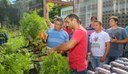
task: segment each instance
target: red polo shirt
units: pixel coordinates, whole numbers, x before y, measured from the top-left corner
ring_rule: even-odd
[[[85,29],[81,26],[79,26],[81,27],[76,30],[74,30],[73,34],[71,39],[78,41],[77,42],[76,46],[69,51],[69,61],[70,67],[71,69],[75,69],[79,72],[85,70],[87,67],[86,54],[87,56],[87,33]]]

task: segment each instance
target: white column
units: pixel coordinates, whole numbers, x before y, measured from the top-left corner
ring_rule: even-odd
[[[127,14],[127,0],[125,0],[125,14]]]
[[[90,16],[92,16],[92,10],[93,12],[92,7],[92,0],[91,1],[90,3],[91,7],[90,12]]]
[[[103,0],[97,0],[97,7],[98,9],[97,14],[98,20],[102,22],[102,14],[103,4]]]
[[[122,13],[120,11],[120,0],[116,0],[118,1],[118,13]]]
[[[89,26],[89,23],[87,22],[88,20],[87,16],[88,12],[88,6],[86,2],[85,6],[86,4],[86,12],[85,12],[86,14],[85,18],[86,16],[86,25]]]
[[[115,14],[116,12],[116,0],[113,0],[113,10]]]

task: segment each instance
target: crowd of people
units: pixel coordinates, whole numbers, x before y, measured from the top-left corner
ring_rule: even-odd
[[[105,30],[101,22],[99,21],[98,20],[96,16],[92,16],[90,19],[90,23],[89,27],[84,28],[81,23],[82,23],[79,18],[76,14],[69,14],[64,20],[63,22],[65,23],[61,24],[60,23],[61,28],[59,28],[63,31],[67,32],[67,34],[61,33],[60,35],[59,31],[61,30],[56,30],[56,25],[59,25],[55,22],[62,22],[57,20],[57,19],[61,17],[57,17],[59,16],[54,17],[54,24],[52,24],[48,18],[47,16],[47,22],[51,24],[47,25],[54,30],[55,33],[50,32],[52,33],[47,33],[48,35],[48,43],[52,43],[54,46],[49,48],[48,51],[50,53],[57,51],[55,52],[68,52],[69,64],[72,71],[72,74],[87,74],[87,70],[92,69],[90,70],[94,70],[97,68],[95,67],[100,67],[104,64],[110,64],[110,62],[115,60],[120,57],[124,57],[124,56],[128,58],[128,25],[126,28],[120,27],[119,26],[119,21],[118,17],[114,16],[110,16],[109,21],[110,28]],[[52,36],[51,36],[52,35],[56,38],[51,38]],[[57,44],[56,43],[58,42],[58,44],[56,45],[53,44]],[[88,68],[91,66],[92,66],[92,68]],[[58,35],[56,36],[54,36],[54,35]],[[48,16],[48,12],[47,15]],[[49,30],[47,31],[49,32]],[[67,40],[66,38],[67,36]],[[58,38],[58,41],[57,40]],[[60,39],[62,40],[59,40]],[[51,42],[52,41],[54,42]]]
[[[55,52],[53,51],[62,52],[68,52],[69,62],[69,64],[73,74],[86,74],[88,69],[88,66],[92,65],[93,70],[97,69],[96,68],[96,67],[100,67],[104,64],[109,64],[110,62],[115,60],[120,57],[123,57],[125,53],[126,58],[127,56],[128,58],[128,43],[127,45],[128,39],[128,27],[125,28],[127,29],[118,26],[119,19],[115,16],[111,16],[109,19],[109,22],[110,28],[105,30],[103,27],[101,22],[97,20],[97,18],[93,16],[92,18],[91,16],[91,22],[90,26],[85,29],[82,26],[81,21],[80,21],[78,16],[74,14],[69,14],[65,19],[64,21],[67,27],[68,27],[71,29],[71,38],[65,42],[59,44],[55,46],[50,48],[48,51],[50,53]],[[70,33],[67,32],[68,35],[70,35]],[[91,64],[88,64],[88,62],[91,62]],[[61,28],[64,30],[62,26]],[[56,25],[56,23],[53,24]],[[65,36],[61,35],[62,36],[64,37]],[[55,21],[57,21],[56,19]],[[55,26],[54,27],[55,29]],[[66,30],[65,31],[66,33]]]

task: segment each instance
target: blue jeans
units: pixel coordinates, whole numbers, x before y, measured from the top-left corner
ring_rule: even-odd
[[[102,65],[106,62],[100,62],[100,58],[102,58],[97,56],[92,56],[91,59],[92,66],[95,71],[96,67],[102,67]]]
[[[77,72],[76,68],[75,70],[72,70],[72,74],[87,74],[87,70],[86,69],[82,71],[78,72]]]

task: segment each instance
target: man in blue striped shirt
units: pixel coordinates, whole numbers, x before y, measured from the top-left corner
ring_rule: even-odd
[[[48,47],[52,48],[57,46],[68,41],[69,40],[69,36],[66,31],[63,30],[63,23],[64,23],[62,18],[61,17],[57,17],[55,21],[54,19],[54,28],[50,28],[47,32],[48,35],[47,44]]]

